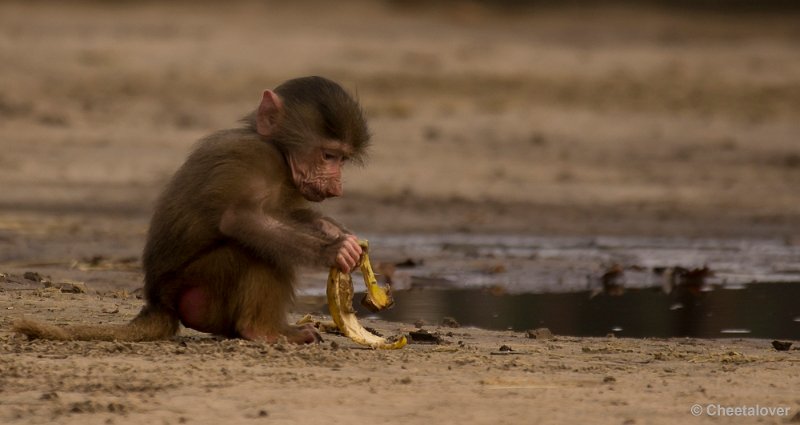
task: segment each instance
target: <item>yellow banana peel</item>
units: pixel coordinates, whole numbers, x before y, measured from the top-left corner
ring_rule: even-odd
[[[369,248],[367,240],[361,240],[359,243],[363,250],[360,266],[361,271],[363,276],[367,291],[361,301],[362,305],[374,312],[380,311],[391,307],[394,303],[391,293],[391,288],[388,286],[384,288],[378,285],[377,280],[371,266],[368,253]]]
[[[367,330],[358,322],[352,304],[354,290],[351,275],[343,272],[337,267],[332,267],[329,273],[327,285],[327,296],[330,313],[334,322],[342,334],[359,344],[378,349],[400,349],[408,343],[405,336],[387,339],[376,335]],[[369,262],[367,241],[359,241],[364,250],[360,266],[368,291],[361,303],[374,311],[382,310],[393,305],[390,289],[381,287],[378,284]]]

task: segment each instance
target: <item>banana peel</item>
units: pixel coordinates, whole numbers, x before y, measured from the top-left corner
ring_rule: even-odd
[[[338,267],[331,267],[327,283],[327,296],[330,313],[334,322],[342,334],[359,344],[378,349],[399,349],[407,344],[407,338],[403,336],[387,339],[374,334],[366,329],[358,322],[352,304],[352,300],[354,292],[351,274],[342,272]],[[374,312],[388,308],[393,305],[390,289],[379,286],[371,267],[368,256],[368,241],[359,241],[363,251],[360,268],[364,277],[367,292],[361,303]]]
[[[359,266],[362,273],[367,291],[361,301],[361,304],[373,312],[377,312],[391,307],[394,303],[391,293],[391,287],[387,285],[385,288],[379,286],[369,260],[368,251],[369,250],[368,241],[362,239],[359,243],[363,251],[362,257]]]

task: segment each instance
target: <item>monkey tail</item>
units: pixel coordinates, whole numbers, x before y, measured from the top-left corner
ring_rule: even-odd
[[[14,323],[13,330],[18,333],[23,334],[33,339],[98,341],[127,341],[134,342],[166,339],[176,334],[179,328],[179,319],[168,311],[150,306],[145,306],[131,322],[121,325],[79,325],[57,326],[47,324],[26,319],[21,319]]]

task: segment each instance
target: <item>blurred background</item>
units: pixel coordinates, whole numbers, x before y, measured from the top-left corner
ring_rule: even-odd
[[[336,79],[361,98],[374,131],[374,149],[368,167],[348,173],[345,199],[333,203],[339,214],[356,214],[350,225],[360,230],[495,230],[567,233],[789,234],[798,231],[800,166],[800,17],[793,2],[756,1],[642,2],[451,1],[433,2],[377,1],[319,2],[240,1],[224,2],[5,2],[0,3],[0,213],[29,216],[28,212],[148,215],[152,199],[198,138],[214,130],[231,127],[257,104],[260,91],[297,76],[319,74]],[[388,214],[380,206],[403,214]]]
[[[212,131],[233,126],[258,104],[261,91],[293,77],[316,74],[336,79],[362,100],[374,134],[374,147],[367,167],[348,170],[343,198],[328,202],[325,209],[359,233],[371,236],[481,234],[588,238],[575,243],[597,248],[596,236],[771,241],[767,249],[714,244],[642,258],[631,240],[603,244],[623,250],[544,259],[541,247],[572,247],[572,240],[502,243],[504,251],[482,251],[469,239],[437,243],[438,250],[456,252],[441,269],[490,271],[489,285],[531,284],[519,273],[513,282],[501,276],[524,269],[516,260],[546,272],[536,283],[552,285],[574,275],[582,286],[588,269],[598,282],[611,263],[696,267],[729,268],[758,256],[757,267],[800,280],[800,55],[800,6],[794,1],[439,1],[241,1],[222,2],[56,1],[0,1],[0,262],[8,272],[21,272],[32,267],[70,277],[75,261],[124,259],[135,265],[142,247],[153,200],[197,140]],[[420,244],[406,239],[386,240],[384,258],[420,257]],[[141,275],[79,275],[80,279],[136,287]],[[737,253],[738,258],[686,255],[711,250]],[[514,257],[515,243],[523,243],[524,257]],[[780,251],[779,261],[763,254]]]

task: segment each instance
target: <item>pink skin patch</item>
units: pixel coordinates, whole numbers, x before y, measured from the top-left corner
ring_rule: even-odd
[[[207,316],[209,305],[208,300],[208,296],[205,290],[200,287],[191,287],[183,291],[180,297],[178,308],[180,319],[184,326],[203,332],[213,332],[207,321]]]

